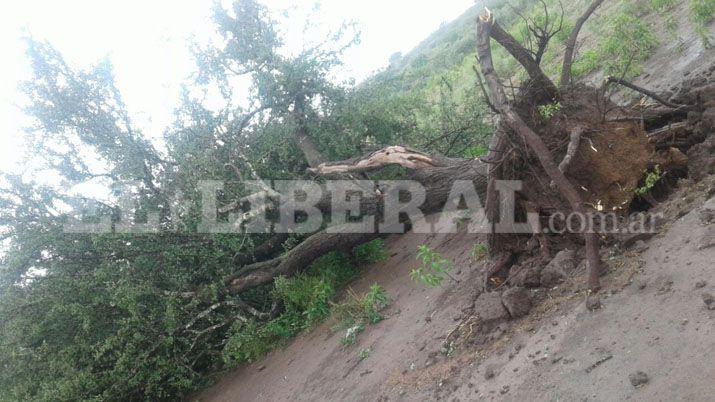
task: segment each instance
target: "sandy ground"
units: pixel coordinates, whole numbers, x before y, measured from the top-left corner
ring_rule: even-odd
[[[387,245],[392,252],[388,261],[368,267],[364,276],[351,286],[358,293],[365,292],[371,284],[376,283],[386,289],[393,301],[386,311],[387,319],[375,325],[368,326],[355,345],[347,347],[341,345],[342,332],[336,333],[330,330],[333,323],[327,322],[309,333],[300,336],[285,349],[275,351],[261,361],[241,368],[225,378],[198,399],[207,401],[294,400],[375,400],[382,388],[390,388],[389,384],[403,372],[426,366],[441,346],[439,341],[461,316],[461,310],[471,304],[474,294],[469,287],[473,280],[469,275],[478,272],[469,263],[469,250],[478,240],[475,235],[421,235],[412,233],[387,239]],[[409,271],[417,266],[414,258],[419,244],[427,244],[454,262],[459,283],[449,283],[442,287],[429,289],[409,279]],[[359,351],[370,347],[370,356],[362,360],[358,356]]]
[[[707,310],[701,293],[715,291],[715,248],[698,249],[704,240],[712,242],[714,226],[703,226],[699,219],[700,207],[696,209],[679,219],[659,237],[651,241],[642,255],[632,255],[609,262],[611,270],[625,270],[611,275],[602,299],[602,308],[593,312],[586,309],[584,302],[568,303],[555,308],[555,314],[540,319],[533,332],[523,333],[506,347],[513,356],[494,354],[483,361],[482,367],[492,367],[496,374],[492,380],[486,381],[482,371],[478,368],[467,373],[460,386],[451,396],[461,400],[489,398],[497,396],[503,400],[583,401],[632,400],[661,401],[711,401],[715,399],[715,311]],[[629,382],[629,375],[638,371],[646,372],[650,382],[636,388]],[[628,269],[633,266],[638,267],[635,275],[629,278]],[[715,209],[715,198],[710,198],[709,207]],[[476,384],[475,390],[469,388],[469,383]]]
[[[527,317],[476,330],[482,332],[479,342],[459,345],[448,357],[442,345],[448,333],[466,318],[481,284],[482,263],[473,262],[468,253],[474,244],[484,241],[474,234],[434,235],[407,234],[386,240],[392,254],[387,262],[366,267],[364,276],[351,286],[358,294],[375,282],[387,290],[393,301],[386,312],[387,319],[364,330],[355,345],[345,347],[339,342],[344,333],[334,333],[328,321],[256,363],[239,368],[192,400],[211,401],[346,401],[405,400],[607,401],[622,400],[653,401],[715,401],[715,310],[707,310],[702,293],[715,294],[715,246],[701,249],[703,242],[715,243],[715,224],[703,225],[699,212],[707,205],[715,210],[711,178],[709,188],[686,183],[660,207],[671,218],[660,234],[632,250],[604,249],[603,258],[609,269],[600,298],[603,307],[594,311],[587,310],[582,271],[557,288],[530,290],[539,303]],[[645,66],[646,72],[635,82],[663,91],[715,63],[715,51],[703,49],[688,24],[679,24],[679,37],[686,38],[683,51],[664,45]],[[410,270],[416,267],[415,256],[419,244],[426,244],[454,262],[459,283],[446,282],[444,287],[429,289],[408,279]],[[640,370],[648,376],[648,383],[633,387],[628,376]],[[369,357],[360,359],[359,352],[369,348]],[[661,38],[666,34],[663,27],[655,27]]]
[[[261,361],[238,369],[198,397],[201,401],[267,401],[300,400],[310,401],[437,400],[567,400],[637,400],[660,401],[683,400],[712,401],[715,394],[715,311],[707,309],[701,293],[715,293],[715,247],[698,249],[713,236],[714,224],[702,225],[699,214],[705,204],[715,210],[715,198],[705,201],[708,188],[699,192],[686,186],[661,208],[677,216],[689,212],[666,226],[660,234],[635,250],[606,249],[603,256],[609,269],[601,294],[602,309],[587,311],[581,271],[558,288],[532,291],[542,301],[526,318],[505,322],[488,332],[485,344],[460,346],[448,357],[441,348],[446,334],[462,320],[475,295],[480,265],[470,262],[469,249],[481,239],[473,235],[407,235],[387,239],[393,254],[387,262],[368,267],[364,276],[352,286],[359,293],[375,282],[384,287],[394,299],[383,322],[367,327],[354,346],[341,346],[341,334],[330,331],[330,321],[301,336],[285,348],[274,352]],[[456,263],[459,282],[430,290],[408,279],[417,246],[426,243]],[[636,388],[629,381],[630,373],[645,371],[650,381]],[[370,348],[369,357],[360,360],[359,350]]]

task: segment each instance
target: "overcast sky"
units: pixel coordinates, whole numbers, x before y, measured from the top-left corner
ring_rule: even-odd
[[[200,42],[211,36],[213,27],[209,19],[212,0],[25,0],[3,3],[0,7],[0,52],[3,60],[0,65],[0,166],[2,170],[15,169],[20,158],[19,145],[23,120],[18,107],[17,85],[28,73],[21,37],[27,32],[39,40],[47,40],[60,50],[68,62],[75,66],[87,67],[107,55],[112,61],[120,90],[136,125],[148,136],[159,137],[163,129],[172,120],[172,112],[178,101],[180,85],[195,68],[188,49],[191,36]],[[359,1],[323,0],[313,23],[322,27],[337,27],[345,20],[357,21],[361,34],[362,42],[346,55],[346,76],[360,80],[386,65],[390,55],[396,52],[407,52],[439,27],[441,23],[456,18],[473,4],[474,0],[413,1],[409,0],[363,0]],[[275,12],[289,8],[295,16],[305,15],[305,10],[313,10],[314,0],[262,0]],[[289,32],[299,32],[305,24],[304,18],[291,18],[282,29]]]

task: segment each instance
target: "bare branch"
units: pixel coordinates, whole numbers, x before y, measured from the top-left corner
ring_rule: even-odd
[[[522,46],[516,39],[507,32],[490,16],[491,31],[490,36],[494,39],[502,46],[524,67],[528,74],[537,86],[544,90],[549,97],[553,99],[559,99],[559,94],[558,90],[551,80],[547,77],[529,51]]]
[[[582,133],[586,130],[583,126],[578,126],[570,133],[570,140],[567,148],[567,152],[562,161],[559,165],[559,170],[565,174],[572,161],[579,147]]]
[[[582,133],[586,130],[583,126],[578,126],[573,130],[571,131],[569,144],[568,145],[566,154],[559,165],[559,169],[562,173],[566,173],[580,145],[581,137]],[[550,184],[551,189],[556,187],[556,186],[553,180]]]
[[[583,25],[590,17],[597,8],[602,4],[604,0],[594,0],[587,10],[584,13],[577,21],[572,30],[566,45],[562,69],[560,84],[561,91],[563,90],[571,84],[571,77],[572,79],[571,71],[573,62],[573,58],[578,36]]]
[[[616,83],[626,87],[647,96],[668,107],[679,110],[688,111],[694,109],[694,105],[681,105],[670,102],[662,97],[647,89],[640,87],[621,78],[620,78],[610,76],[605,79],[605,84]]]
[[[379,233],[349,233],[341,232],[339,227],[333,227],[330,233],[325,230],[312,235],[282,257],[245,267],[239,274],[233,276],[226,281],[232,293],[238,293],[247,289],[272,282],[276,276],[292,276],[297,272],[308,267],[316,258],[333,251],[349,251],[356,246],[379,237]]]

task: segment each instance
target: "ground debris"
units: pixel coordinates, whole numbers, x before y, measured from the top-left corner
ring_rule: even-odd
[[[532,307],[532,303],[530,294],[525,288],[517,287],[512,287],[502,293],[502,302],[508,311],[512,318],[516,318],[524,316],[528,314]]]
[[[590,311],[594,311],[600,309],[602,306],[600,299],[598,296],[589,296],[586,300],[586,308]]]
[[[639,371],[629,374],[629,380],[631,384],[635,387],[638,387],[648,383],[649,379],[648,375],[642,371]]]
[[[613,358],[613,355],[610,355],[610,354],[597,361],[590,366],[585,369],[586,373],[589,373],[602,364],[607,361]]]
[[[715,298],[712,294],[708,293],[703,293],[702,295],[702,299],[706,306],[708,310],[715,310]]]

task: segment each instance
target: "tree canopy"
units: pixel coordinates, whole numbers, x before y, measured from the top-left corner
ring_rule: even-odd
[[[296,54],[286,54],[274,21],[264,6],[252,0],[238,0],[228,10],[216,4],[212,13],[218,39],[208,46],[194,46],[197,72],[187,87],[173,124],[166,129],[161,143],[152,142],[132,121],[119,91],[108,59],[86,69],[69,64],[50,43],[27,39],[27,54],[32,66],[32,77],[21,86],[29,101],[25,111],[33,120],[26,133],[31,147],[31,175],[3,175],[0,214],[4,247],[0,277],[0,400],[113,400],[170,399],[189,393],[207,382],[212,373],[255,358],[325,314],[328,298],[354,274],[361,259],[335,252],[315,263],[305,275],[272,283],[236,295],[226,292],[225,280],[271,244],[273,254],[286,252],[304,239],[296,235],[275,238],[266,234],[208,234],[195,231],[201,218],[199,180],[220,180],[227,183],[218,200],[224,204],[251,192],[239,182],[252,174],[273,179],[309,178],[306,168],[328,160],[351,157],[384,144],[401,143],[455,155],[485,143],[487,130],[476,90],[458,94],[471,100],[458,103],[446,76],[435,98],[425,100],[418,91],[395,94],[388,81],[355,85],[335,81],[332,73],[341,66],[341,53],[359,39],[351,25],[340,26],[324,42],[308,46]],[[96,224],[101,214],[108,217],[109,233],[67,233],[64,226],[78,218],[87,224]],[[219,87],[226,106],[218,111],[207,108],[192,89]],[[144,222],[156,215],[159,232],[139,235],[122,230],[122,222]],[[83,182],[107,188],[109,200],[70,190]],[[249,93],[238,93],[237,82],[248,83]],[[51,185],[34,179],[42,176],[56,178]],[[446,148],[440,138],[454,139]],[[132,199],[119,199],[129,192]]]

